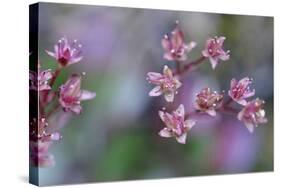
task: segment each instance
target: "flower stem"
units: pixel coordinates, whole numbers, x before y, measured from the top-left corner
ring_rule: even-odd
[[[203,56],[199,57],[198,59],[191,62],[182,67],[179,71],[178,69],[173,73],[176,75],[180,75],[191,70],[193,68],[194,68],[203,62],[205,62],[203,61],[207,58]],[[179,64],[178,62],[177,64]]]

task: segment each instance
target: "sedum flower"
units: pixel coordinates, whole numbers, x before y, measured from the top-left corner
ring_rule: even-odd
[[[195,108],[200,111],[205,112],[211,116],[215,116],[216,114],[216,109],[218,109],[219,108],[221,104],[223,99],[223,95],[221,94],[219,94],[215,91],[211,91],[211,89],[210,88],[206,88],[202,90],[196,96]]]
[[[81,55],[81,49],[82,45],[81,44],[77,44],[77,40],[75,40],[71,43],[69,43],[66,37],[62,37],[54,47],[54,52],[53,52],[46,50],[47,54],[55,58],[59,64],[60,66],[65,67],[65,66],[79,62],[83,57]]]
[[[186,142],[187,133],[189,132],[191,128],[195,125],[195,121],[191,120],[184,120],[185,113],[184,106],[181,104],[176,111],[173,111],[172,114],[166,113],[168,112],[159,111],[159,115],[161,119],[165,124],[166,127],[162,129],[159,133],[160,136],[163,137],[169,138],[170,137],[175,137],[178,143],[185,144]]]
[[[222,36],[220,37],[216,37],[207,39],[205,46],[205,48],[202,52],[202,55],[207,58],[209,58],[212,68],[215,69],[219,62],[219,60],[221,60],[225,61],[229,59],[229,55],[230,51],[224,51],[223,46],[223,45],[225,38],[226,37]]]
[[[50,90],[51,88],[48,83],[48,82],[52,77],[53,76],[51,70],[50,69],[43,71],[39,71],[39,74],[36,73],[38,72],[30,71],[29,72],[29,78],[31,82],[30,89],[35,90],[41,91],[46,90]]]
[[[162,40],[162,46],[165,52],[164,55],[164,59],[171,61],[185,61],[187,58],[186,53],[190,52],[196,45],[195,41],[194,43],[193,41],[187,44],[185,43],[184,39],[184,35],[182,31],[179,26],[178,22],[176,22],[176,28],[171,32],[170,36],[166,34]]]
[[[247,103],[247,104],[238,114],[237,118],[241,121],[243,121],[248,130],[252,133],[254,131],[254,127],[256,127],[259,125],[257,124],[267,123],[267,119],[265,116],[265,110],[263,109],[264,101],[257,98]]]
[[[50,167],[54,166],[55,162],[54,157],[53,155],[49,153],[49,148],[51,144],[51,142],[44,142],[40,141],[36,142],[31,141],[30,144],[30,153],[31,151],[30,157],[30,161],[33,166],[42,167]]]
[[[49,167],[54,165],[55,161],[53,155],[49,153],[49,148],[53,141],[57,141],[61,139],[63,137],[57,132],[49,133],[46,131],[48,126],[48,122],[47,122],[46,118],[41,118],[40,116],[39,120],[35,119],[30,123],[30,161],[33,166],[44,167]]]
[[[232,79],[230,89],[228,93],[231,98],[238,103],[244,106],[248,103],[247,102],[245,99],[253,96],[254,94],[255,96],[255,90],[250,91],[249,84],[253,83],[252,82],[252,79],[249,79],[247,76],[239,81],[235,80],[237,79]]]
[[[156,87],[152,89],[149,93],[149,96],[159,96],[163,94],[167,102],[173,102],[174,98],[174,94],[175,95],[177,91],[176,90],[182,85],[180,81],[174,76],[173,75],[172,71],[165,65],[163,70],[163,74],[154,72],[151,72],[147,73],[147,80],[151,83],[156,85]]]
[[[64,85],[61,86],[59,90],[59,102],[62,107],[64,111],[71,111],[77,114],[80,114],[82,110],[82,108],[80,104],[80,101],[93,99],[96,95],[96,93],[84,90],[81,90],[81,76],[76,74],[73,74]]]

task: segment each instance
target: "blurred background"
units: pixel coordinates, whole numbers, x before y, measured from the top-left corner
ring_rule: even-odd
[[[45,53],[46,49],[53,51],[53,46],[61,37],[66,36],[69,40],[77,39],[83,46],[83,60],[79,63],[67,67],[62,73],[54,86],[62,85],[72,73],[86,72],[82,82],[82,88],[97,92],[97,97],[93,100],[82,102],[83,114],[76,116],[70,114],[68,122],[58,119],[63,112],[59,112],[58,117],[54,117],[53,123],[61,124],[63,139],[52,145],[51,152],[55,157],[56,165],[51,168],[39,168],[40,185],[44,185],[78,183],[156,178],[256,172],[273,170],[273,18],[269,17],[229,15],[175,11],[74,5],[44,3],[40,3],[39,14],[39,51],[41,64],[43,69],[48,68],[55,70],[57,65],[54,60]],[[213,118],[206,116],[198,119],[197,123],[188,136],[186,145],[179,144],[173,139],[162,138],[157,134],[164,126],[157,113],[166,103],[163,97],[152,98],[148,96],[148,92],[154,87],[146,82],[146,72],[161,72],[165,64],[172,68],[174,64],[163,59],[163,50],[161,46],[161,40],[163,36],[174,28],[177,19],[185,34],[186,42],[193,41],[197,42],[197,46],[189,55],[189,59],[197,59],[200,55],[207,38],[222,35],[226,37],[224,48],[231,51],[230,61],[223,62],[213,71],[208,61],[200,65],[200,68],[186,76],[180,89],[181,97],[176,101],[175,108],[182,102],[187,111],[192,111],[196,92],[205,87],[210,87],[219,91],[228,91],[231,78],[241,79],[246,76],[253,78],[254,82],[252,86],[256,91],[256,96],[266,100],[265,106],[268,123],[258,127],[253,134],[249,133],[244,124],[231,115],[220,114]]]

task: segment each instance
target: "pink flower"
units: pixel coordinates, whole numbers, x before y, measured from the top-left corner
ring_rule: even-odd
[[[48,82],[52,77],[53,76],[51,70],[50,69],[43,71],[39,71],[39,74],[33,71],[29,71],[29,78],[31,82],[30,89],[35,90],[41,91],[46,90],[50,90],[51,88],[48,83]]]
[[[81,104],[80,106],[80,101],[84,100],[88,100],[93,99],[96,95],[96,93],[84,90],[81,90],[81,76],[76,74],[73,74],[64,85],[61,86],[59,90],[59,102],[63,108],[64,111],[71,111],[77,114],[80,114],[82,109]]]
[[[79,62],[83,57],[81,55],[81,49],[82,45],[81,44],[77,44],[77,40],[75,40],[71,43],[69,43],[66,37],[62,37],[54,47],[54,52],[49,52],[51,51],[46,50],[47,54],[55,58],[57,61],[62,67]]]
[[[265,110],[263,109],[264,101],[257,98],[257,99],[251,101],[247,103],[247,104],[238,114],[237,118],[241,121],[243,121],[245,125],[251,133],[254,131],[254,127],[256,127],[259,125],[257,124],[267,123],[267,118],[265,118]]]
[[[205,48],[202,52],[202,55],[205,57],[209,58],[212,68],[215,69],[218,63],[219,59],[225,61],[229,59],[229,49],[228,51],[224,51],[223,46],[223,42],[224,44],[225,37],[221,36],[222,37],[209,38],[206,42]]]
[[[244,106],[248,103],[247,102],[245,99],[253,96],[254,94],[255,96],[255,90],[250,91],[250,89],[248,85],[252,83],[252,79],[250,79],[247,77],[246,77],[237,82],[236,79],[234,79],[231,80],[231,84],[230,89],[228,93],[231,98],[238,103]]]
[[[173,102],[174,98],[175,93],[176,95],[176,90],[181,86],[181,82],[175,77],[173,75],[172,71],[165,65],[163,70],[163,74],[154,72],[151,72],[147,73],[147,80],[151,83],[156,85],[156,87],[152,89],[149,93],[149,96],[159,96],[163,94],[167,102]]]
[[[197,94],[196,99],[195,108],[198,110],[205,112],[211,116],[215,116],[216,114],[216,109],[218,109],[219,108],[221,104],[223,99],[223,95],[221,94],[219,94],[215,91],[211,91],[211,89],[210,88],[206,88],[202,90]]]
[[[171,61],[185,61],[187,58],[186,53],[190,52],[196,45],[195,41],[194,43],[193,41],[188,44],[185,44],[184,37],[184,35],[182,31],[179,26],[178,21],[176,27],[173,31],[172,30],[170,37],[166,34],[162,40],[162,46],[165,51],[164,58],[165,59]]]
[[[59,132],[49,133],[47,131],[48,123],[45,118],[39,118],[39,120],[35,119],[30,123],[30,157],[31,163],[33,166],[44,167],[48,167],[53,166],[55,162],[54,159],[53,155],[49,154],[49,148],[51,144],[55,141],[59,140],[62,138]]]
[[[185,144],[186,142],[187,133],[189,132],[191,128],[195,125],[195,121],[191,120],[184,120],[185,113],[184,106],[181,104],[176,111],[173,111],[172,114],[166,113],[168,112],[159,111],[159,115],[162,121],[165,123],[166,127],[162,129],[159,133],[160,136],[163,137],[167,138],[171,137],[175,137],[178,143]]]
[[[30,157],[30,161],[33,166],[42,167],[50,167],[54,166],[55,162],[53,155],[49,153],[49,148],[51,144],[51,142],[43,142],[39,141],[37,142],[30,142],[30,153],[31,151]]]

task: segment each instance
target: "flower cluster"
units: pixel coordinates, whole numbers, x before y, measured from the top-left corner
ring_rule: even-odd
[[[60,125],[49,124],[49,118],[56,114],[60,108],[66,113],[72,112],[74,114],[80,114],[82,111],[81,101],[95,98],[96,93],[81,89],[82,76],[83,74],[72,74],[65,83],[56,90],[53,86],[60,73],[63,68],[72,64],[80,62],[82,60],[81,51],[81,45],[77,44],[77,40],[75,40],[71,43],[69,43],[66,37],[62,37],[54,47],[54,53],[46,50],[47,54],[54,58],[58,66],[57,70],[53,72],[49,69],[41,71],[41,66],[38,61],[38,72],[31,71],[29,72],[30,82],[30,92],[39,92],[39,114],[31,120],[30,125],[30,161],[34,166],[45,167],[53,166],[55,163],[54,156],[49,153],[49,149],[53,142],[61,139],[62,137],[58,131],[51,131],[59,129]]]
[[[249,86],[253,80],[246,77],[239,81],[232,79],[230,84],[230,88],[228,92],[228,96],[225,96],[225,92],[220,92],[214,91],[210,88],[203,88],[195,97],[194,110],[189,113],[185,113],[183,104],[180,104],[178,108],[170,113],[160,110],[159,113],[160,119],[164,122],[165,126],[159,133],[160,136],[165,138],[173,137],[180,143],[185,145],[187,134],[195,124],[195,120],[189,118],[191,114],[201,113],[205,113],[212,117],[216,116],[218,112],[223,112],[232,113],[237,116],[237,119],[243,122],[251,133],[260,123],[266,123],[265,112],[263,109],[264,101],[257,99],[248,102],[247,99],[255,95],[255,90],[251,90]],[[201,64],[208,58],[212,68],[215,69],[221,61],[227,61],[230,57],[230,51],[223,48],[226,37],[222,36],[209,38],[206,40],[205,47],[201,52],[202,56],[192,62],[187,58],[187,54],[191,52],[192,49],[196,47],[196,42],[186,43],[184,34],[180,27],[179,23],[177,20],[175,29],[169,34],[165,34],[161,42],[164,52],[163,58],[166,60],[175,62],[176,70],[170,69],[166,64],[163,69],[163,73],[151,72],[147,72],[147,81],[151,84],[157,85],[149,92],[149,96],[154,97],[163,95],[166,102],[169,102],[169,108],[174,107],[175,94],[178,94],[179,90],[182,85],[182,81],[184,73],[192,71],[200,64]],[[231,105],[235,101],[242,109],[236,109]]]

